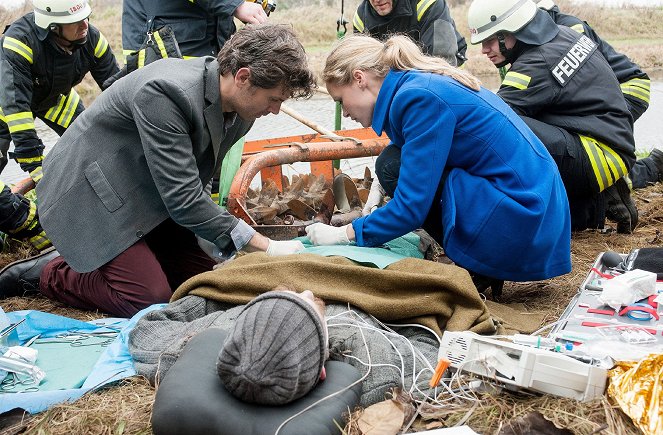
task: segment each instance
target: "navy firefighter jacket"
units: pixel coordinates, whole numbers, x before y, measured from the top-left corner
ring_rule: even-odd
[[[420,43],[424,52],[430,55],[445,58],[455,56],[457,65],[462,65],[466,58],[465,56],[467,44],[463,36],[457,31],[456,26],[445,0],[393,0],[393,11],[385,16],[380,16],[371,5],[369,0],[364,0],[358,7],[353,19],[353,27],[355,32],[368,34],[379,39],[385,39],[393,33],[404,33]],[[449,45],[445,39],[450,32],[447,32],[449,24],[455,37],[456,46],[453,53],[446,53]]]
[[[562,128],[578,136],[593,163],[599,184],[603,184],[602,189],[612,184],[610,177],[616,180],[627,174],[635,162],[635,145],[632,126],[632,118],[616,78],[606,61],[597,49],[597,44],[584,34],[579,34],[567,27],[558,26],[559,32],[553,39],[542,45],[526,45],[513,62],[497,94],[519,114]],[[610,168],[608,172],[600,170],[605,164]]]
[[[624,97],[632,103],[640,107],[639,116],[649,106],[650,98],[650,80],[647,74],[638,65],[633,62],[625,55],[616,51],[612,46],[600,38],[596,32],[585,22],[574,16],[562,13],[557,6],[547,11],[557,25],[562,25],[570,28],[588,37],[598,45],[598,49],[607,61],[619,81]]]
[[[233,19],[233,15],[238,6],[242,4],[244,0],[132,0],[123,2],[122,27],[122,35],[123,53],[125,57],[130,53],[139,49],[146,38],[147,32],[168,25],[172,28],[178,42],[179,47],[184,57],[200,57],[209,55],[216,56],[219,49],[236,30]]]
[[[76,109],[83,106],[79,96],[73,88],[82,81],[88,71],[101,88],[104,81],[119,71],[115,57],[108,42],[98,29],[90,24],[86,44],[77,46],[69,53],[60,48],[49,36],[50,32],[37,26],[34,22],[34,13],[29,13],[14,22],[0,39],[0,122],[7,126],[15,147],[14,155],[24,170],[30,171],[41,165],[43,145],[34,128],[34,117],[39,116],[64,128],[68,127],[80,110]]]
[[[378,135],[384,132],[401,151],[400,175],[393,199],[369,215],[352,221],[358,246],[376,246],[421,227],[432,206],[441,208],[443,240],[439,240],[448,256],[458,265],[476,273],[499,279],[515,281],[540,280],[567,273],[571,270],[570,251],[570,214],[566,192],[556,165],[543,144],[516,114],[498,96],[483,88],[479,91],[472,90],[451,78],[436,74],[414,71],[404,72],[391,70],[382,84],[373,113],[372,127]],[[444,171],[448,173],[438,205],[432,202]]]

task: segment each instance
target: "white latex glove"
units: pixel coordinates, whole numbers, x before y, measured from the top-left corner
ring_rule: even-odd
[[[362,210],[362,215],[366,216],[373,212],[378,207],[386,193],[380,184],[376,177],[372,183],[367,200]]]
[[[271,256],[276,256],[294,254],[304,250],[305,248],[301,242],[297,240],[288,240],[284,241],[270,240],[266,253]]]
[[[265,23],[268,18],[260,3],[256,3],[243,1],[241,5],[240,4],[232,15],[244,23],[251,24],[258,24]]]
[[[346,245],[350,243],[347,233],[347,228],[350,224],[340,227],[336,227],[320,223],[316,223],[306,227],[305,229],[306,233],[312,244],[325,246],[332,245]]]

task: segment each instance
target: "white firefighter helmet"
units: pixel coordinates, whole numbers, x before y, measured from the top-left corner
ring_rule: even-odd
[[[35,24],[41,28],[48,29],[53,24],[67,24],[79,22],[89,17],[91,10],[87,0],[33,0]]]
[[[556,6],[555,2],[552,0],[538,0],[537,3],[537,7],[544,10],[551,10],[552,8]]]
[[[471,4],[468,11],[468,24],[470,28],[471,40],[471,44],[478,44],[499,32],[515,33],[529,23],[535,16],[537,9],[536,4],[531,0],[474,0]]]

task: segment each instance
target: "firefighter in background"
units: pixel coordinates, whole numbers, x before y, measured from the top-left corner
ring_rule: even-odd
[[[461,66],[466,60],[465,53],[467,48],[467,44],[464,38],[457,30],[445,0],[363,0],[358,7],[353,19],[354,32],[365,33],[378,39],[385,39],[392,34],[397,33],[406,34],[419,43],[426,54],[443,58],[454,66]]]
[[[123,2],[122,25],[122,35],[123,53],[125,57],[132,52],[138,50],[146,39],[146,33],[167,25],[171,27],[177,40],[181,52],[184,57],[216,56],[219,49],[236,30],[233,17],[245,23],[255,24],[267,22],[267,15],[260,4],[243,0],[132,0]]]
[[[74,88],[89,71],[100,88],[103,82],[119,70],[116,60],[106,38],[87,21],[92,10],[86,0],[33,0],[34,12],[28,13],[11,24],[0,39],[0,150],[2,154],[0,161],[0,172],[8,162],[7,156],[15,159],[20,166],[37,184],[40,180],[44,146],[35,129],[35,117],[39,118],[60,136],[83,110],[84,106]],[[43,249],[51,245],[38,222],[38,215],[35,203],[18,194],[13,194],[5,183],[0,183],[0,230],[17,239],[28,239],[36,249]],[[13,152],[7,153],[12,140],[14,144]]]
[[[650,80],[647,74],[641,70],[640,66],[634,63],[625,55],[616,51],[610,44],[600,38],[598,34],[590,27],[588,23],[572,15],[562,13],[553,0],[538,0],[537,7],[546,10],[556,23],[570,28],[588,37],[598,45],[598,49],[607,61],[615,74],[620,84],[621,90],[634,122],[647,110],[650,100]],[[663,181],[663,151],[654,148],[648,158],[638,160],[629,174],[633,187],[638,188],[646,187],[648,184]]]
[[[259,24],[267,21],[267,14],[259,2],[240,0],[132,0],[123,2],[122,25],[122,33],[123,55],[125,59],[133,52],[139,50],[146,39],[147,32],[155,30],[166,25],[170,26],[175,36],[182,56],[186,58],[208,56],[216,56],[219,50],[236,30],[233,17],[247,24]],[[234,145],[223,162],[221,172],[234,174],[240,165],[244,141],[243,138]],[[218,174],[211,184],[211,196],[215,202],[220,204],[227,193],[228,186],[221,186]],[[127,64],[127,71],[121,74],[131,73],[131,69]]]
[[[622,94],[619,82],[598,49],[598,45],[585,35],[555,23],[546,11],[539,9],[532,0],[473,0],[467,12],[472,44],[482,44],[482,52],[498,67],[511,65],[497,93],[505,100],[543,142],[557,164],[566,188],[571,210],[572,229],[603,228],[605,216],[617,222],[617,232],[630,233],[637,226],[638,212],[630,196],[630,189],[624,178],[635,162],[635,148],[631,116]]]

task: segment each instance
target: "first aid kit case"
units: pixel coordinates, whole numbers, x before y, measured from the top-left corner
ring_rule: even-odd
[[[555,327],[551,328],[550,337],[558,337],[562,334],[572,338],[574,333],[579,336],[596,335],[610,336],[631,343],[642,343],[649,342],[663,345],[663,286],[663,282],[656,280],[656,293],[651,296],[617,310],[603,303],[599,298],[606,282],[613,277],[626,272],[618,265],[614,265],[614,261],[604,261],[611,266],[604,264],[603,257],[607,253],[603,252],[598,255],[592,268],[579,288],[578,292],[566,308]],[[622,254],[622,260],[627,257]]]

